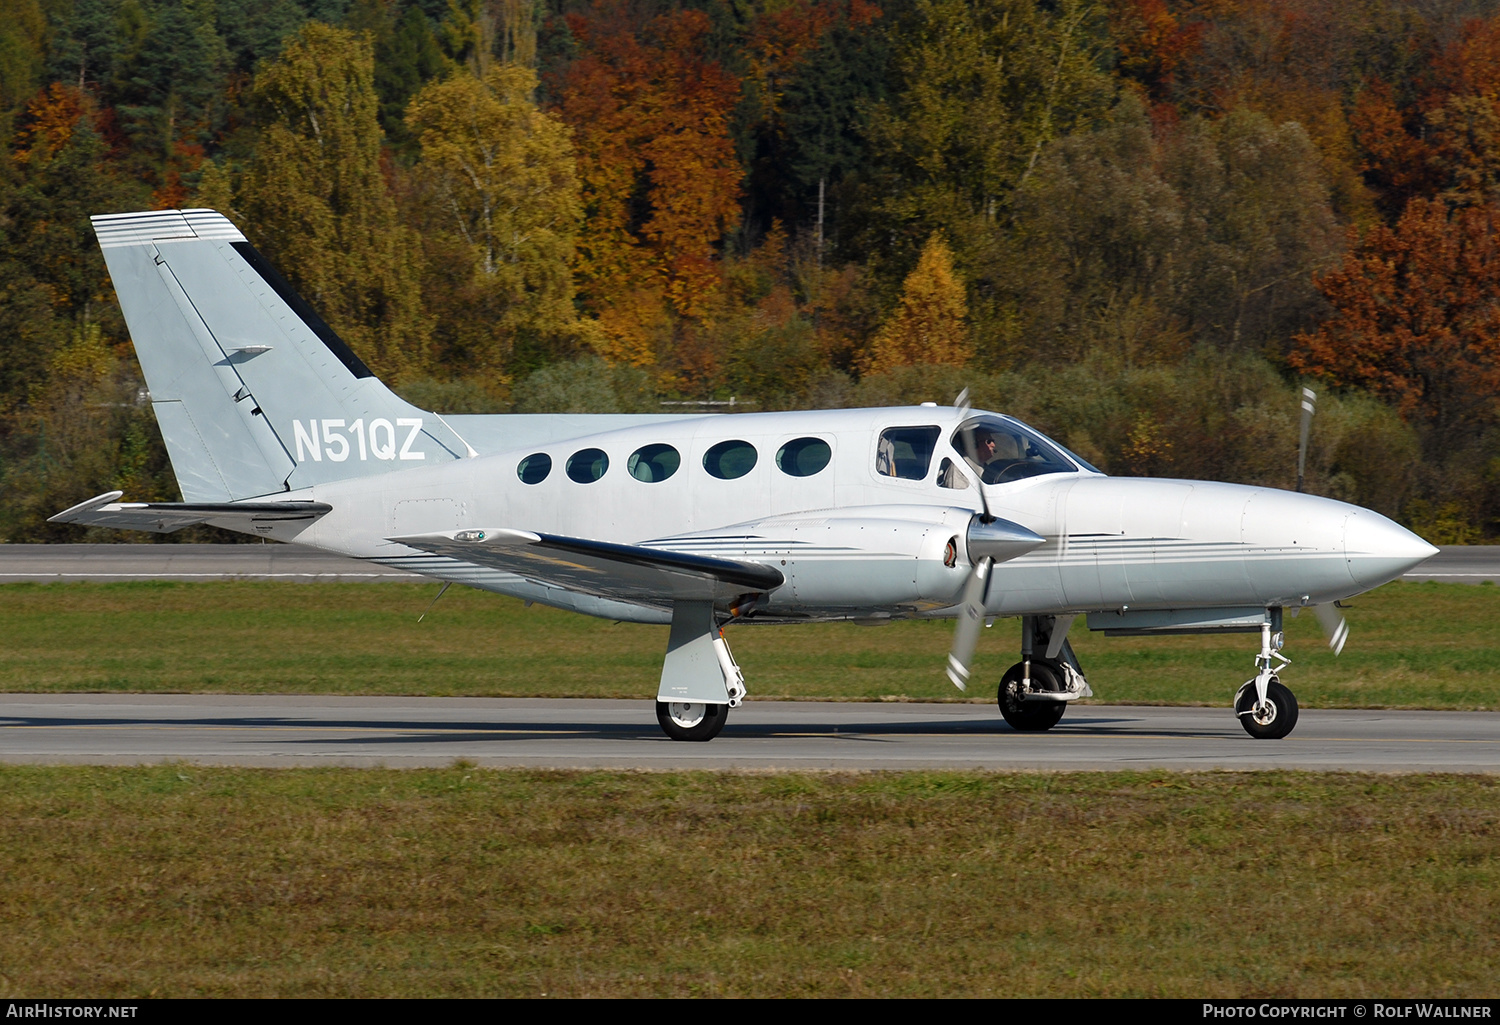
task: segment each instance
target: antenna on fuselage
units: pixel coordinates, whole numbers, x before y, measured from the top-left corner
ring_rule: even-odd
[[[452,581],[444,581],[442,586],[422,614],[419,616],[418,623],[421,623],[425,617],[430,612],[437,602],[446,592],[452,584]]]

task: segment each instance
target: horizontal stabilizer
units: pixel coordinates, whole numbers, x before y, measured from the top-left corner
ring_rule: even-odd
[[[514,530],[470,530],[389,538],[411,548],[509,572],[546,585],[615,600],[658,605],[686,600],[726,602],[750,592],[769,592],[785,582],[780,570],[756,563],[742,562],[642,547]]]
[[[96,497],[50,517],[49,522],[75,524],[168,533],[196,524],[212,523],[249,531],[258,523],[312,520],[330,511],[332,507],[326,503],[306,501],[219,503],[120,503],[123,492],[113,491]]]

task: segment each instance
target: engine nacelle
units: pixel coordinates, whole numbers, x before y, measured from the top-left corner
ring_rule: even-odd
[[[860,507],[825,516],[816,512],[768,518],[692,538],[713,541],[715,555],[774,566],[784,574],[787,583],[766,596],[759,607],[768,612],[835,613],[841,609],[883,609],[896,613],[945,608],[955,604],[976,559],[989,557],[1002,562],[1044,543],[1044,539],[1018,524],[997,520],[985,524],[972,510],[907,506]]]

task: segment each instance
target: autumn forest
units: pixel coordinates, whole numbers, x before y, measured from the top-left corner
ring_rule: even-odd
[[[1500,0],[2,0],[0,63],[0,541],[145,540],[46,524],[46,516],[108,489],[138,500],[179,498],[88,215],[148,208],[213,207],[229,216],[378,374],[411,402],[443,412],[760,410],[951,401],[960,389],[1051,434],[1108,472],[1294,486],[1300,387],[1319,393],[1305,488],[1378,509],[1441,544],[1500,538]],[[212,540],[207,529],[157,540]]]

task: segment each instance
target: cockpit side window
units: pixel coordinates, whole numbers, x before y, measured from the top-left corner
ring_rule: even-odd
[[[884,431],[880,436],[876,453],[876,473],[885,476],[914,480],[922,480],[926,478],[941,430],[936,426],[894,428]]]
[[[1016,422],[983,415],[966,421],[953,435],[952,444],[985,484],[999,484],[1048,473],[1077,472],[1077,468],[1061,452],[1059,448],[1039,434]]]
[[[970,488],[970,481],[952,460],[946,457],[942,460],[937,479],[939,487],[958,490]]]

